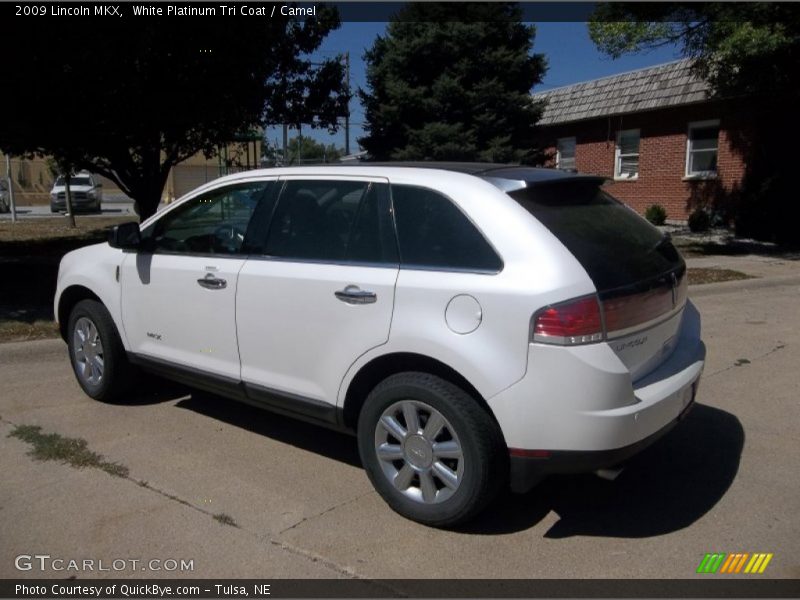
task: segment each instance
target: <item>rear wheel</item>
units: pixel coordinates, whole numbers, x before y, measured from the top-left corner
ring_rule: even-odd
[[[507,469],[503,442],[498,427],[486,410],[462,389],[438,377],[426,373],[408,372],[389,377],[373,390],[362,407],[358,427],[359,452],[366,471],[376,489],[390,506],[401,515],[424,524],[443,527],[456,525],[472,518],[492,500],[504,482]]]
[[[129,392],[132,370],[127,358],[118,333],[110,314],[103,304],[95,300],[86,299],[77,303],[70,314],[67,338],[71,362],[78,382],[87,395],[97,400],[106,401],[118,400],[124,393]]]

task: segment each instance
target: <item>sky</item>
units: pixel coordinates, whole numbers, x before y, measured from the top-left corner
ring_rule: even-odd
[[[651,52],[632,55],[613,60],[600,53],[589,37],[587,23],[577,22],[537,22],[533,52],[546,55],[549,67],[542,83],[534,87],[533,92],[545,91],[561,86],[647,67],[678,59],[680,55],[676,47],[665,47]],[[340,28],[331,32],[313,58],[332,58],[339,54],[350,53],[351,73],[351,89],[355,92],[359,87],[366,88],[365,71],[366,67],[362,57],[366,49],[370,47],[377,36],[384,33],[387,23],[375,22],[344,22]],[[357,138],[363,135],[364,114],[358,98],[354,97],[351,102],[351,126],[350,137],[351,153],[358,150]],[[338,147],[344,148],[345,133],[343,128],[332,136],[324,130],[313,130],[306,126],[302,133],[326,144],[334,143]],[[282,144],[282,129],[270,128],[267,133],[270,142]],[[295,137],[298,131],[290,129],[289,138]]]

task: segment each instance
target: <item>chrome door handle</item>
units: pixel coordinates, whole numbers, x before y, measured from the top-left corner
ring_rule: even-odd
[[[205,277],[197,280],[197,283],[202,287],[209,289],[224,289],[227,285],[227,281],[224,279],[215,277],[213,274],[209,273]]]
[[[342,290],[334,292],[336,298],[348,304],[368,304],[375,303],[377,299],[377,295],[373,292],[365,290],[361,290],[357,285],[348,285]]]

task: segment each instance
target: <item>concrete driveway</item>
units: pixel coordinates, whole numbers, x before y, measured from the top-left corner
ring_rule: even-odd
[[[141,571],[140,567],[108,572],[78,572],[78,577],[496,578],[692,578],[705,552],[774,552],[764,577],[800,578],[800,434],[800,311],[800,278],[787,276],[772,286],[758,280],[697,287],[691,292],[703,316],[708,360],[696,408],[678,428],[634,460],[614,483],[588,475],[552,478],[525,496],[503,496],[480,519],[458,531],[439,531],[407,521],[393,513],[373,491],[360,466],[354,439],[209,395],[177,389],[143,393],[130,405],[101,404],[83,395],[70,372],[65,345],[60,340],[0,345],[0,473],[1,577],[63,577],[73,574],[48,570],[17,571],[15,557],[42,553],[65,559],[119,560],[192,560],[192,571]],[[85,439],[90,449],[129,469],[128,477],[115,477],[97,469],[79,469],[55,462],[38,462],[26,455],[30,445],[9,435],[17,425],[39,425],[44,432]]]

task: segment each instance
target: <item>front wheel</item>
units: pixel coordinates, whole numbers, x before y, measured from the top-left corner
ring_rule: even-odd
[[[373,485],[390,507],[403,516],[428,525],[443,527],[456,525],[472,518],[492,500],[504,483],[508,468],[499,427],[484,408],[462,389],[438,377],[426,373],[408,372],[388,377],[372,391],[362,407],[358,425],[358,443],[362,462]]]
[[[103,304],[97,301],[87,299],[77,303],[70,314],[67,339],[72,366],[78,382],[87,395],[100,401],[114,401],[130,391],[131,367],[128,361],[118,333],[111,316]]]

